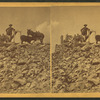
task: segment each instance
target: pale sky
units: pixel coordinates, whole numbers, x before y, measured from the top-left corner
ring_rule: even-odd
[[[64,37],[66,34],[81,34],[80,31],[80,30],[83,26],[85,24],[89,25],[87,27],[91,29],[92,30],[96,31],[96,34],[100,34],[100,7],[52,7],[51,10],[51,16],[52,22],[51,20],[52,24],[51,22],[52,26],[51,24],[52,28],[51,26],[52,32],[51,30],[52,34],[52,50],[54,53],[55,45],[55,44],[59,44],[60,42],[60,37],[63,33]]]
[[[5,7],[1,7],[0,10],[0,34],[4,34],[2,33],[6,34],[6,28],[8,28],[9,24],[13,24],[13,28],[14,28],[19,31],[21,31],[22,34],[26,34],[27,33],[27,29],[32,29],[33,31],[37,31],[36,30],[41,32],[45,34],[44,42],[48,42],[50,41],[49,37],[50,39],[50,8],[46,7],[37,7],[37,8],[35,7],[31,8],[33,7],[29,7],[23,8],[25,7],[20,8],[22,7],[16,8],[18,7],[11,7],[13,8],[9,7],[10,8]],[[16,40],[19,40],[19,34],[16,35]]]

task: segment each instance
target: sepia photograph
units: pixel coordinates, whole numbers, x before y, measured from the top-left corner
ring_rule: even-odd
[[[49,93],[50,91],[50,8],[48,7],[0,7],[0,14],[1,12],[0,19],[0,93],[8,93],[6,94],[12,93],[16,94],[17,93]]]
[[[0,3],[0,14],[1,12],[0,19],[0,97],[30,97],[49,97],[47,98],[54,97],[100,97],[100,3]]]
[[[65,6],[59,7],[52,7],[51,10],[51,24],[52,44],[52,79],[53,93],[99,93],[100,91],[100,6]]]

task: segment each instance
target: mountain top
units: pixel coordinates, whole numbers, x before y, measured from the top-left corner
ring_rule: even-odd
[[[47,92],[46,93],[50,91],[50,85],[49,87],[50,79],[49,75],[50,73],[50,54],[50,44],[46,44],[42,45],[38,43],[30,44],[25,44],[7,43],[2,43],[4,44],[0,44],[0,93],[43,93]]]
[[[54,93],[61,92],[61,93],[64,92],[64,93],[69,92],[75,92],[79,93],[82,92],[86,93],[91,92],[100,92],[100,44],[94,44],[86,42],[72,41],[73,40],[66,42],[65,42],[59,45],[56,45],[55,47],[55,51],[52,55],[53,77],[53,91]]]

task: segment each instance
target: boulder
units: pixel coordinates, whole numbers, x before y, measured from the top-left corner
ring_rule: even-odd
[[[92,65],[96,65],[100,64],[100,58],[94,58],[92,61]]]
[[[25,65],[27,62],[27,60],[23,58],[20,58],[18,61],[17,65]]]
[[[92,79],[88,79],[88,82],[94,85],[96,85],[100,84],[100,79],[98,78],[90,78]]]
[[[17,83],[21,85],[25,85],[26,83],[26,79],[24,78],[22,79],[15,79],[13,80],[16,84]]]
[[[80,49],[83,51],[89,51],[92,47],[88,44],[87,44]]]
[[[9,51],[13,51],[17,49],[17,46],[14,44],[12,44],[5,50]]]

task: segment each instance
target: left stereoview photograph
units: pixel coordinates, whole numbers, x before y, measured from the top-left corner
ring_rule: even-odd
[[[0,10],[1,13],[0,18],[0,93],[49,93],[50,91],[50,8],[46,7],[1,7]]]

